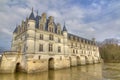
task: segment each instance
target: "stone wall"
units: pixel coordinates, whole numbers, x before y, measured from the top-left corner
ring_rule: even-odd
[[[99,58],[97,57],[89,56],[73,55],[52,55],[34,54],[24,55],[16,53],[17,54],[10,53],[8,54],[3,54],[0,68],[0,73],[13,73],[17,70],[18,71],[29,73],[33,73],[47,71],[51,69],[57,70],[60,69],[68,68],[74,66],[84,65],[89,64],[97,63],[99,62]]]
[[[27,63],[27,73],[33,73],[38,72],[47,71],[48,69],[48,61],[43,59],[44,60],[28,60]]]
[[[22,55],[17,52],[5,52],[2,56],[0,67],[0,73],[14,73],[16,69],[16,64],[19,63],[19,64],[22,63],[21,61],[22,59]],[[22,67],[23,66],[21,66],[21,67]],[[20,65],[19,65],[19,66],[20,66]]]

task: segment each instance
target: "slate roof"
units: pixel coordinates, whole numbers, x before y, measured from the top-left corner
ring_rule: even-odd
[[[17,33],[18,29],[18,27],[16,27],[13,33]]]
[[[64,22],[64,24],[63,31],[67,31],[65,24]]]
[[[84,40],[89,42],[93,42],[94,41],[81,37],[80,37],[76,35],[69,33],[68,34],[68,39],[70,40],[72,35],[73,38],[77,38],[77,42],[79,39],[82,41]]]
[[[34,13],[33,12],[33,8],[32,11],[29,17],[30,20],[35,20]]]
[[[32,11],[29,17],[30,20],[35,20],[36,22],[36,23],[35,27],[38,28],[39,28],[39,21],[41,20],[41,16],[37,15],[39,14],[37,13],[36,17],[34,17],[33,8]],[[91,42],[94,42],[91,40],[89,40],[85,38],[81,37],[78,36],[70,33],[68,33],[68,39],[71,40],[71,36],[73,36],[73,38],[77,38],[78,41],[79,39],[83,41],[83,40]],[[46,23],[44,27],[45,27],[45,31],[48,31],[48,27],[49,19],[46,19]],[[57,33],[57,28],[58,28],[55,22],[53,22],[55,29],[55,33]],[[67,31],[65,24],[65,21],[64,23],[63,30],[61,32],[63,35],[63,31]],[[16,27],[13,33],[16,33],[18,31],[18,27]]]

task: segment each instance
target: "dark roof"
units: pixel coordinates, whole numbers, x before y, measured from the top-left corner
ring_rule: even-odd
[[[17,27],[16,27],[13,33],[17,33],[18,29]]]
[[[39,21],[41,18],[42,17],[37,15],[35,19],[36,21],[36,28],[39,28]]]
[[[30,20],[35,20],[34,13],[33,12],[33,8],[32,11],[29,17]]]
[[[64,24],[63,31],[67,31],[65,24],[64,22]]]
[[[80,37],[76,35],[69,33],[68,34],[68,40],[69,38],[69,41],[71,36],[76,37],[82,40],[93,42],[94,41],[81,37]]]

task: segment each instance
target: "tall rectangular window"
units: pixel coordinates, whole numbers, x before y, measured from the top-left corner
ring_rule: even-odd
[[[58,43],[62,42],[61,41],[60,37],[59,39],[58,37]]]
[[[59,54],[61,51],[61,47],[59,45],[58,50]]]
[[[62,31],[58,30],[58,34],[61,34],[61,32]]]
[[[40,30],[43,30],[43,24],[40,24]]]
[[[51,44],[49,44],[49,52],[52,52],[53,50],[53,45]]]
[[[54,37],[51,33],[49,36],[49,40],[53,40],[54,38]]]
[[[40,34],[40,40],[43,40],[43,34]]]
[[[71,48],[73,48],[73,43],[71,43]]]
[[[43,44],[40,44],[39,47],[39,51],[42,52],[43,50]]]

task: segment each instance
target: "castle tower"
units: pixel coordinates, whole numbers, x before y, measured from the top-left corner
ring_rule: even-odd
[[[35,22],[36,24],[34,14],[33,12],[33,8],[32,11],[29,17],[27,27],[27,31],[26,38],[27,36],[26,43],[26,53],[35,53],[35,36],[36,38],[35,33]]]
[[[67,41],[68,35],[67,30],[64,22],[63,32],[64,40],[63,38],[64,46],[64,54],[68,54],[68,44],[67,46],[68,40]]]

